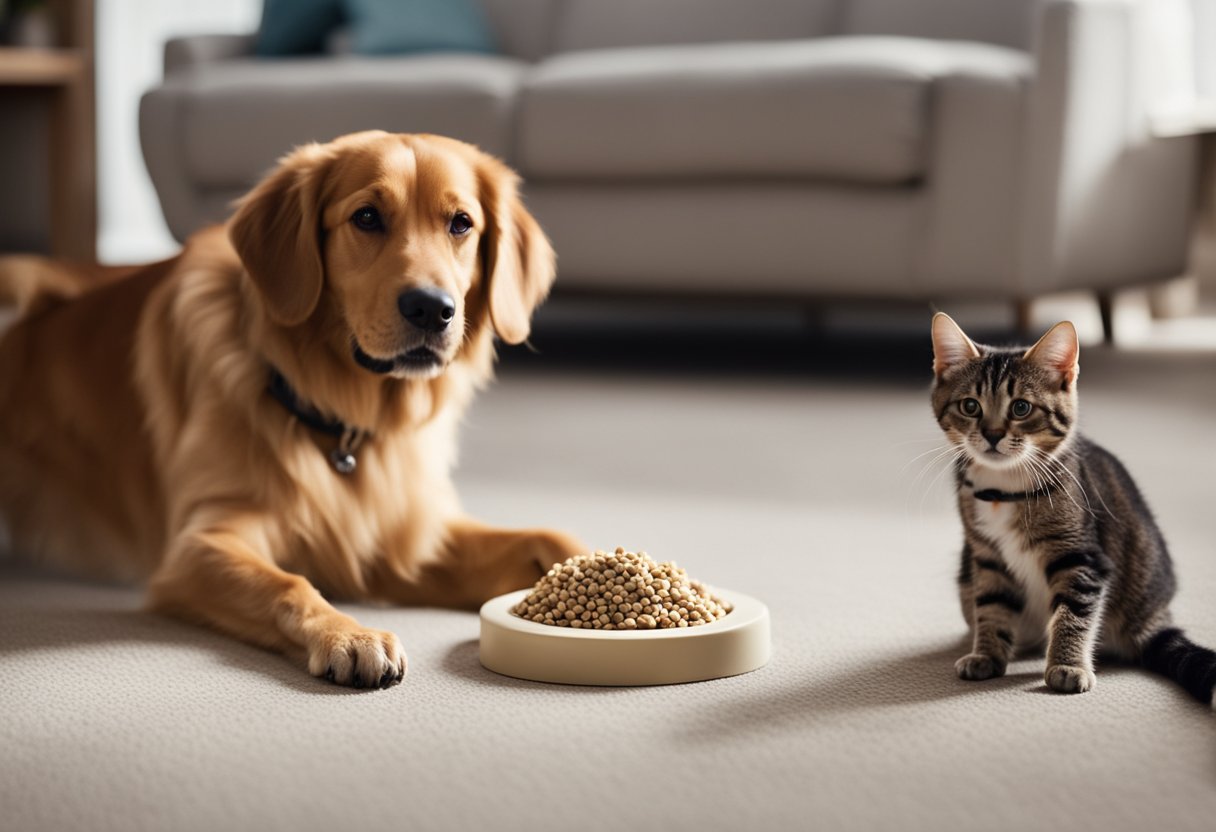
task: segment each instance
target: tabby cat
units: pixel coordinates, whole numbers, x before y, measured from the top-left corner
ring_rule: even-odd
[[[956,662],[958,677],[971,681],[1001,676],[1014,653],[1046,645],[1045,683],[1056,692],[1083,693],[1095,687],[1093,661],[1096,648],[1175,679],[1196,698],[1211,704],[1216,677],[1216,653],[1192,643],[1172,624],[1168,606],[1176,586],[1170,556],[1154,518],[1128,472],[1114,456],[1077,432],[1078,339],[1072,323],[1059,323],[1030,348],[995,348],[974,344],[949,316],[938,313],[932,323],[935,379],[932,390],[933,412],[955,451],[958,500],[965,533],[958,583],[963,610],[974,637],[971,651]]]

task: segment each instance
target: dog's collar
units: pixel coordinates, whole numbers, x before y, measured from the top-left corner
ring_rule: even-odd
[[[361,429],[349,426],[340,420],[329,418],[314,406],[302,400],[280,372],[272,366],[266,391],[291,414],[307,427],[325,434],[338,437],[338,445],[328,453],[329,462],[338,473],[349,474],[357,467],[356,451],[370,433]]]
[[[975,499],[986,502],[1016,502],[1049,496],[1055,489],[1050,486],[1045,486],[1032,491],[1022,492],[1007,492],[996,489],[973,490],[973,495]],[[974,488],[974,484],[968,480],[964,480],[964,484],[968,487]]]

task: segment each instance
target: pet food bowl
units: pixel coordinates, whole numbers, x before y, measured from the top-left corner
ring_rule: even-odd
[[[526,589],[490,599],[480,609],[480,662],[487,669],[506,676],[549,683],[606,686],[639,686],[675,684],[707,680],[747,673],[766,665],[771,655],[770,619],[766,605],[746,595],[714,589],[716,595],[734,607],[725,617],[706,624],[681,628],[642,630],[611,630],[577,629],[541,624],[513,615],[510,610],[531,592]]]

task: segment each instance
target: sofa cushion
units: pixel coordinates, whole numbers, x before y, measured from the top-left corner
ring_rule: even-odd
[[[1030,47],[1034,20],[1043,0],[895,0],[847,0],[842,7],[840,34],[897,35],[917,37],[979,41],[1025,49]]]
[[[501,53],[531,61],[538,60],[552,52],[554,36],[564,8],[564,0],[480,0],[482,6]]]
[[[513,59],[480,55],[435,54],[395,58],[298,59],[275,61],[230,61],[203,68],[162,88],[163,94],[177,96],[184,164],[192,180],[202,187],[246,187],[257,180],[284,153],[303,142],[328,140],[345,133],[378,128],[393,132],[436,132],[471,142],[494,154],[509,153],[514,100],[525,65]]]
[[[260,56],[270,57],[321,52],[327,34],[343,20],[343,9],[341,0],[265,0],[260,25],[255,42],[255,53]]]
[[[557,31],[554,52],[670,44],[808,38],[830,34],[834,26],[838,0],[567,0]]]
[[[793,298],[810,294],[849,297],[883,294],[906,297],[915,292],[914,275],[925,231],[922,188],[790,187],[785,182],[746,182],[696,183],[653,182],[618,188],[608,183],[528,183],[527,204],[559,252],[559,286],[564,289],[763,296]]]
[[[374,55],[417,53],[440,51],[494,53],[497,49],[484,12],[477,0],[412,0],[402,3],[397,0],[347,0],[346,7],[350,21],[353,51],[361,54]]]
[[[1011,50],[983,44],[957,44],[892,37],[845,37],[761,44],[716,44],[600,51],[555,56],[536,67],[521,94],[519,163],[525,175],[540,178],[635,179],[751,176],[794,177],[881,184],[909,182],[925,173],[933,79],[969,61],[983,62],[994,53],[1009,54]]]

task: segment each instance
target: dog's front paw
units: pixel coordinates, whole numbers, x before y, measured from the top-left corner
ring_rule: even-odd
[[[1047,668],[1045,675],[1045,682],[1052,690],[1063,693],[1083,693],[1093,689],[1096,684],[1096,677],[1092,670],[1083,667],[1066,665],[1055,665]]]
[[[533,544],[530,548],[532,565],[537,574],[531,581],[531,584],[548,573],[553,566],[566,560],[575,555],[586,554],[590,551],[579,540],[562,532],[546,531],[536,534]]]
[[[995,657],[974,653],[970,653],[960,658],[954,666],[960,679],[971,681],[980,681],[1005,675],[1006,664]]]
[[[356,625],[329,629],[316,637],[309,650],[309,670],[312,675],[325,678],[338,684],[362,688],[384,688],[399,683],[405,676],[407,669],[407,659],[397,637],[392,632],[367,629]]]

